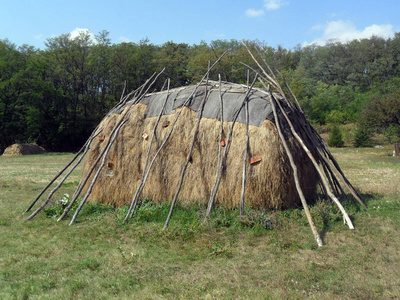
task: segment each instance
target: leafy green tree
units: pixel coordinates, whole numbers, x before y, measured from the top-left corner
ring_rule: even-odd
[[[25,72],[27,57],[24,53],[19,52],[16,48],[16,46],[7,40],[0,40],[0,153],[2,153],[7,146],[16,142],[24,139],[24,134],[26,130],[25,116],[25,109],[23,99],[24,92],[30,88],[25,79]]]
[[[188,75],[187,69],[188,59],[188,55],[189,45],[182,43],[179,44],[171,42],[165,42],[155,54],[155,59],[156,65],[159,70],[165,68],[165,73],[169,75],[172,80],[171,84],[174,86],[181,86],[186,85],[191,82],[191,78]]]
[[[400,87],[395,88],[389,93],[382,95],[377,95],[373,96],[369,102],[363,110],[361,120],[364,125],[368,128],[377,128],[379,129],[386,128],[392,125],[400,127]],[[400,77],[396,80],[400,83]]]

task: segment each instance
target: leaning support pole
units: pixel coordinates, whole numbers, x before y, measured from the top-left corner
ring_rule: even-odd
[[[108,146],[113,140],[109,139],[106,146],[104,147],[102,151],[98,156],[95,162],[93,163],[91,168],[85,178],[81,180],[80,184],[74,194],[73,198],[68,206],[57,220],[58,222],[62,220],[70,210],[76,201],[79,195],[83,188],[86,184],[99,161],[101,160]],[[156,73],[153,74],[140,89],[139,93],[133,102],[128,107],[118,123],[116,124],[111,132],[111,137],[117,129],[120,124],[125,120],[127,114],[130,114],[132,107],[137,104],[140,100],[147,92],[161,74],[162,74],[163,70],[156,75]],[[151,82],[149,86],[143,94],[143,90],[153,77],[156,78]],[[131,93],[129,95],[125,96],[124,101],[125,102],[127,98]]]
[[[221,77],[219,74],[219,91],[220,109],[220,131],[218,147],[218,159],[217,166],[219,166],[221,158],[221,154],[222,152],[221,150],[222,146],[221,144],[223,136],[224,129],[223,124],[224,123],[223,118],[223,101],[222,96],[221,81]],[[216,177],[218,173],[219,172],[217,170]],[[216,169],[218,170],[218,168]]]
[[[118,126],[113,134],[112,139],[111,137],[110,143],[108,143],[107,147],[102,157],[102,160],[100,165],[96,172],[88,189],[84,197],[81,201],[72,218],[69,224],[69,226],[73,224],[77,217],[84,204],[85,204],[89,196],[98,177],[105,163],[108,153],[116,138],[122,126],[128,121],[130,114],[128,114],[127,118],[122,121]]]
[[[53,190],[51,190],[51,191],[46,199],[41,205],[41,206],[34,211],[26,220],[30,220],[34,217],[47,205],[54,194],[62,185],[63,183],[70,175],[80,163],[87,152],[89,148],[89,145],[87,145],[87,146],[84,153],[82,154],[78,160],[74,165],[63,178]]]
[[[141,178],[141,180],[134,196],[125,218],[124,221],[125,222],[132,211],[134,209],[135,209],[136,204],[136,200],[140,194],[142,190],[144,184],[147,178],[147,170],[151,167],[153,160],[150,164],[150,166],[148,169],[148,163],[150,156],[151,149],[154,138],[156,134],[156,130],[163,114],[167,101],[168,101],[169,93],[170,80],[168,78],[168,86],[167,95],[164,102],[163,106],[159,114],[158,118],[154,127],[148,150],[144,168],[143,167],[143,172]]]
[[[186,171],[189,163],[191,159],[191,155],[196,141],[200,125],[203,113],[204,106],[208,98],[208,77],[207,77],[205,94],[201,103],[200,107],[198,120],[195,129],[193,136],[188,154],[184,165],[182,169],[180,178],[177,190],[171,204],[170,210],[162,230],[165,230],[168,226],[179,195],[183,182]]]
[[[318,173],[321,179],[323,185],[327,194],[338,207],[342,213],[344,218],[344,222],[348,225],[350,229],[355,229],[347,213],[339,201],[330,189],[325,177],[314,157],[308,149],[301,138],[299,136],[294,128],[292,123],[283,109],[278,100],[277,102],[279,106],[280,110],[286,119],[290,127],[292,133],[297,140],[303,148],[303,149],[309,157]],[[270,71],[275,80],[271,82],[277,87],[281,95],[292,110],[298,115],[297,109],[287,99],[274,74],[265,60],[258,49],[257,50],[259,54]],[[340,173],[339,176],[342,180],[345,185],[349,188],[349,190],[353,195],[357,193],[344,176],[336,162],[330,153],[325,149],[326,154],[331,158],[332,163],[336,163],[336,171]],[[319,153],[320,147],[318,147],[318,153],[323,160],[322,164],[331,172],[335,169],[331,167],[329,160]],[[272,77],[267,74],[254,57],[244,42],[242,41],[249,53],[253,59],[257,64],[265,76],[271,81]],[[337,182],[336,178],[333,177],[332,188],[336,188]],[[310,133],[306,129],[306,134],[311,138],[312,142],[316,137],[312,137]],[[361,205],[365,206],[359,197],[354,196]],[[298,105],[299,104],[295,96],[288,86],[288,88],[295,99]],[[265,88],[267,89],[265,82],[261,81]],[[341,185],[338,185],[341,190],[342,191]],[[307,125],[309,123],[305,120]],[[299,110],[301,110],[299,105]],[[304,118],[304,115],[301,116]],[[326,174],[328,176],[330,175]]]
[[[244,213],[245,192],[246,178],[246,171],[247,161],[249,142],[249,110],[248,99],[246,99],[245,104],[246,125],[246,135],[244,153],[243,159],[242,184],[241,198],[240,205],[240,215],[242,216]],[[249,79],[247,80],[248,84],[249,84]],[[248,76],[249,78],[249,73]]]
[[[310,130],[303,130],[308,137],[314,144],[318,145],[317,149],[319,157],[326,163],[326,168],[331,172],[335,173],[335,174],[347,188],[360,205],[365,209],[368,209],[364,203],[361,199],[361,197],[356,190],[348,180],[333,156],[327,149],[325,142],[323,140],[312,126],[310,126],[309,122],[305,119],[304,114],[298,101],[296,97],[285,80],[283,76],[279,73],[286,85],[293,98],[294,98],[297,104],[298,111],[294,109],[297,117],[305,123]],[[340,189],[342,190],[341,186],[339,185]]]
[[[299,143],[313,164],[319,175],[328,195],[337,206],[342,213],[346,224],[348,225],[350,229],[354,229],[354,227],[349,216],[339,201],[336,197],[332,192],[326,179],[325,175],[322,171],[314,157],[299,135],[297,133],[293,126],[293,125],[288,116],[278,101],[276,101],[290,128],[291,132],[295,138]],[[272,95],[271,93],[271,97],[273,97]]]
[[[29,220],[36,216],[48,203],[55,192],[59,189],[62,184],[69,176],[75,169],[80,163],[86,154],[89,149],[91,143],[96,136],[103,130],[105,126],[101,128],[96,127],[89,138],[82,147],[65,167],[47,184],[35,199],[26,210],[23,214],[30,211],[40,198],[57,179],[70,167],[77,158],[81,155],[79,159],[68,173],[64,177],[61,181],[50,193],[47,198],[38,209],[29,216],[26,220]],[[124,87],[119,103],[114,106],[107,114],[102,120],[106,120],[111,114],[125,103],[127,98],[133,93],[144,87],[142,86],[136,90],[125,96],[124,96],[126,88],[126,81]]]
[[[124,218],[124,222],[126,222],[128,218],[131,218],[135,212],[137,206],[138,200],[140,197],[152,167],[158,155],[163,148],[166,143],[171,135],[174,129],[179,117],[182,113],[183,109],[191,99],[194,94],[203,81],[208,75],[211,70],[222,58],[227,52],[226,50],[213,64],[202,78],[195,88],[191,94],[183,104],[180,110],[175,118],[170,130],[151,161],[145,175],[143,180],[143,184],[138,187],[129,207],[126,217]]]
[[[67,170],[69,166],[73,164],[73,163],[79,156],[84,150],[86,146],[86,143],[76,154],[66,166],[49,182],[42,190],[29,206],[25,211],[24,213],[29,212],[32,208],[37,202],[40,198],[55,181]],[[31,216],[27,219],[31,219],[33,216],[31,218]],[[36,212],[35,216],[37,214]]]
[[[285,149],[286,153],[288,157],[293,171],[293,175],[297,191],[300,198],[314,237],[319,247],[322,247],[323,245],[322,241],[319,235],[311,216],[307,203],[302,190],[300,184],[298,176],[297,167],[294,161],[294,159],[289,148],[281,129],[280,122],[277,112],[276,113],[275,101],[271,92],[270,93],[270,97],[271,105],[273,112],[276,126],[278,130],[278,133]]]
[[[116,127],[114,128],[111,139],[109,141],[102,156],[102,160],[100,165],[97,170],[92,180],[84,197],[81,201],[72,218],[69,224],[69,226],[73,224],[77,217],[80,211],[90,195],[94,185],[105,163],[105,161],[111,148],[117,137],[119,132],[122,127],[129,119],[134,107],[144,95],[146,95],[148,91],[151,87],[157,80],[159,76],[163,73],[164,69],[155,76],[154,80],[150,83],[145,92],[138,97],[128,108]]]
[[[242,104],[239,108],[235,113],[233,119],[230,131],[227,138],[227,143],[226,145],[220,161],[220,165],[218,167],[218,171],[214,185],[211,191],[206,212],[206,218],[210,216],[215,200],[216,194],[217,194],[220,183],[222,176],[222,175],[229,151],[231,143],[230,140],[233,133],[234,126],[236,122],[238,116],[245,102],[257,79],[257,73],[251,85],[251,86],[247,91],[243,100]]]
[[[362,201],[360,196],[356,190],[351,184],[346,177],[338,164],[335,159],[332,155],[327,149],[327,147],[325,143],[312,126],[308,125],[310,129],[314,134],[310,134],[307,129],[305,132],[313,142],[314,143],[321,146],[317,147],[318,152],[319,156],[326,164],[327,168],[334,172],[335,174],[346,187],[353,196],[361,206],[365,209],[367,209],[366,205]]]

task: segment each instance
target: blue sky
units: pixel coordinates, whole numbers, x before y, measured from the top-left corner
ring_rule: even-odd
[[[75,34],[80,30],[89,30],[95,34],[103,30],[109,31],[112,43],[129,42],[137,42],[146,37],[151,43],[160,44],[169,41],[197,44],[203,41],[209,42],[218,39],[257,39],[275,47],[279,45],[290,49],[299,44],[304,45],[312,43],[324,44],[328,40],[333,38],[345,42],[352,39],[369,37],[373,34],[385,37],[393,37],[395,32],[400,32],[400,0],[281,0],[206,0],[200,1],[184,0],[138,0],[134,1],[122,0],[72,0],[68,1],[50,0],[0,0],[0,39],[8,39],[17,45],[27,44],[44,49],[46,39],[65,33]]]

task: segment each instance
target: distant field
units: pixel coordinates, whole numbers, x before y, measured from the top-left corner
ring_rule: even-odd
[[[157,207],[145,201],[134,219],[126,224],[121,223],[127,210],[88,204],[73,226],[68,227],[68,220],[56,223],[57,203],[28,223],[22,213],[47,182],[72,158],[73,154],[51,154],[15,157],[0,157],[0,299],[272,299],[400,299],[400,158],[392,158],[390,145],[383,148],[351,148],[331,149],[349,179],[362,194],[368,207],[366,211],[349,201],[343,202],[353,221],[356,229],[352,231],[345,227],[340,213],[329,201],[319,200],[310,208],[325,245],[317,249],[302,208],[279,212],[258,212],[248,208],[244,218],[238,218],[238,212],[217,209],[208,223],[202,223],[205,208],[200,206],[178,207],[167,231],[161,229],[169,208],[167,204]],[[64,185],[54,199],[60,199],[64,193],[72,193],[80,177],[80,169]]]

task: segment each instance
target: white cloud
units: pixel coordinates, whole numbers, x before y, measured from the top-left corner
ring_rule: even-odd
[[[251,8],[246,10],[244,14],[248,17],[258,17],[265,14],[265,11],[276,10],[280,8],[281,6],[286,5],[290,2],[288,2],[283,0],[263,0],[263,8],[259,9],[255,9]]]
[[[70,37],[71,39],[75,39],[75,38],[79,37],[79,35],[83,33],[84,34],[89,34],[92,41],[95,41],[95,37],[93,33],[88,29],[80,28],[75,28],[74,30],[70,32]]]
[[[36,39],[41,40],[43,39],[43,34],[39,34],[33,37]]]
[[[264,0],[264,5],[263,5],[266,10],[274,10],[278,9],[282,6],[288,4],[288,2],[281,0]]]
[[[249,17],[256,17],[260,16],[264,14],[264,10],[262,9],[258,10],[254,9],[248,9],[245,11],[245,15]]]
[[[362,30],[358,30],[352,22],[348,21],[339,20],[337,21],[331,21],[324,25],[317,25],[313,26],[312,30],[319,31],[323,31],[322,36],[316,39],[310,43],[306,42],[304,44],[305,46],[314,43],[320,45],[324,45],[330,40],[337,40],[344,43],[348,42],[355,39],[369,38],[373,35],[382,37],[387,38],[394,36],[394,29],[393,25],[388,24],[384,24],[380,25],[374,24],[365,28]]]

